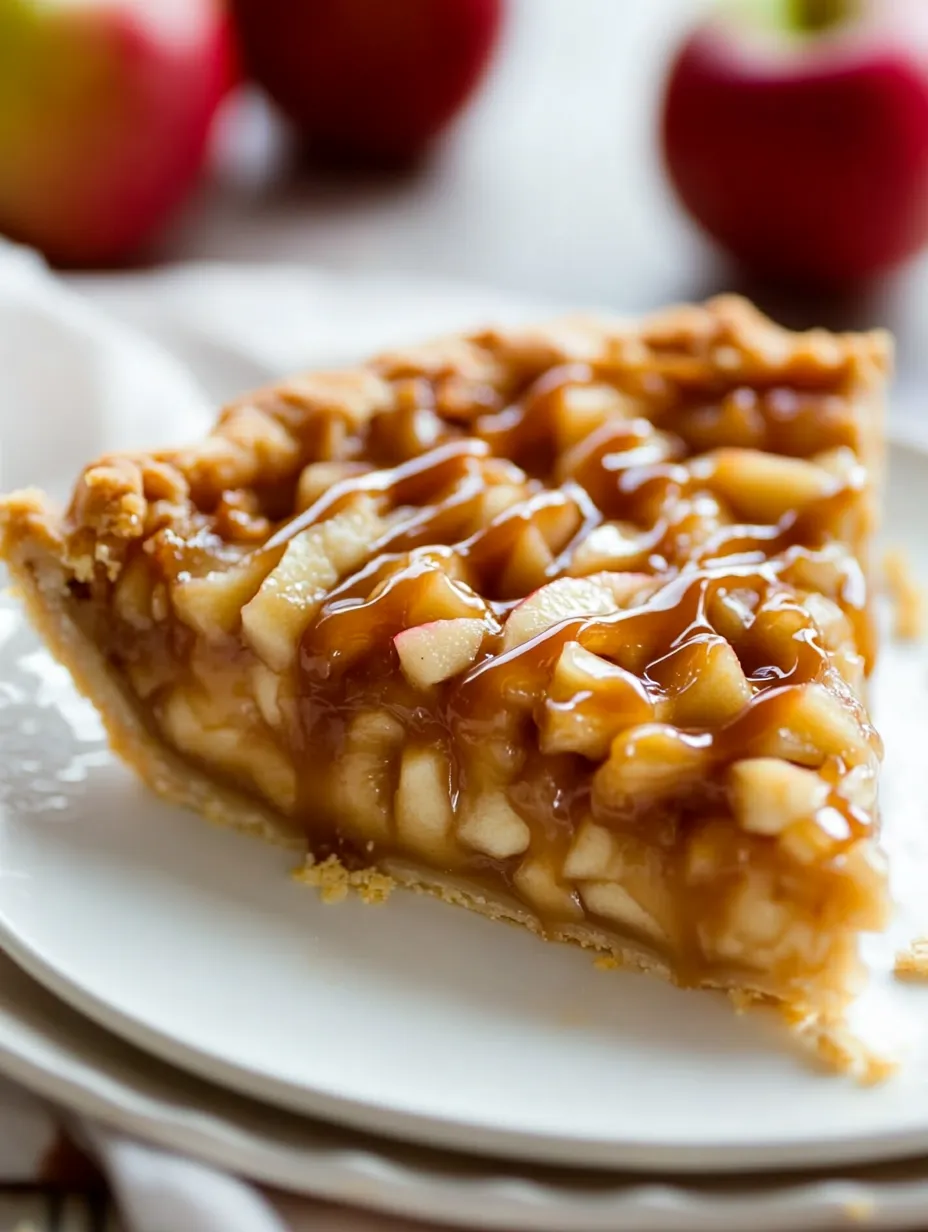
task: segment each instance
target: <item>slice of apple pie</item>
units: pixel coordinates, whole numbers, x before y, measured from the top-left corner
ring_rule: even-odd
[[[114,747],[158,793],[215,818],[304,842],[318,867],[373,870],[555,938],[577,940],[685,983],[749,990],[822,1015],[837,1015],[859,984],[858,934],[884,926],[889,901],[875,813],[880,744],[863,705],[874,649],[866,564],[881,457],[880,404],[891,348],[885,334],[788,333],[741,300],[727,297],[629,322],[572,318],[535,329],[492,330],[382,356],[355,370],[305,375],[243,398],[224,410],[212,435],[196,448],[107,456],[86,469],[64,514],[32,490],[2,501],[2,552],[39,630],[104,716]]]

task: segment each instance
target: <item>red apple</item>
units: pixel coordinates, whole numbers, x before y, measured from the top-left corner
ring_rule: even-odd
[[[809,284],[840,285],[866,279],[917,251],[928,237],[928,6],[920,0],[782,0],[738,0],[698,26],[679,50],[670,72],[663,106],[663,147],[669,175],[685,206],[715,239],[752,271]]]
[[[315,148],[340,157],[377,161],[400,161],[415,156],[448,122],[473,91],[488,60],[500,27],[502,0],[232,0],[247,68]]]
[[[132,253],[158,228],[188,191],[200,167],[213,115],[231,80],[233,62],[229,20],[218,0],[0,0],[0,231],[39,248],[57,263],[76,265],[111,263]]]

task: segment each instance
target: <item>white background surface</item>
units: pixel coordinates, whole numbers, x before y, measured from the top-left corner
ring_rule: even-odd
[[[700,250],[662,188],[655,137],[657,95],[668,51],[699,6],[699,0],[511,0],[501,47],[480,93],[454,130],[417,173],[406,176],[339,176],[308,172],[294,175],[261,108],[247,106],[228,116],[213,180],[162,249],[169,259],[263,259],[307,262],[347,270],[406,272],[467,279],[522,293],[554,295],[563,300],[630,303],[647,294],[652,304],[679,294],[683,283],[701,278]]]

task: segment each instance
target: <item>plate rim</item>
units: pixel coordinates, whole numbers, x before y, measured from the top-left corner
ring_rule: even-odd
[[[780,1232],[788,1223],[809,1230],[834,1226],[835,1217],[866,1209],[870,1227],[923,1226],[928,1213],[928,1160],[888,1179],[847,1176],[791,1177],[777,1182],[765,1176],[733,1193],[731,1175],[711,1177],[693,1189],[685,1177],[657,1182],[653,1177],[616,1174],[613,1188],[598,1173],[588,1189],[574,1176],[561,1185],[556,1175],[530,1175],[506,1161],[479,1161],[427,1147],[409,1147],[349,1130],[351,1141],[336,1141],[344,1131],[321,1124],[307,1126],[316,1141],[295,1146],[247,1122],[250,1113],[262,1120],[288,1114],[166,1066],[69,1008],[51,1015],[40,1003],[56,1001],[53,994],[0,955],[0,1072],[73,1115],[228,1171],[231,1165],[250,1181],[277,1186],[287,1192],[391,1215],[434,1220],[461,1227],[483,1226],[541,1232],[644,1232],[739,1232],[748,1216],[757,1232]],[[40,1027],[30,1017],[29,1002],[39,999]],[[101,1043],[87,1056],[86,1036]],[[150,1074],[152,1067],[168,1071],[159,1077]],[[131,1065],[118,1063],[123,1051]]]

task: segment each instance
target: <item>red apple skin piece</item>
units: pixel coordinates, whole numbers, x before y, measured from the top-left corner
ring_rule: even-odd
[[[475,89],[493,50],[501,24],[504,0],[233,0],[246,67],[316,150],[348,160],[390,163],[413,159],[446,125]]]
[[[218,0],[154,0],[150,9],[140,0],[59,4],[52,0],[0,0],[0,231],[40,249],[54,262],[65,266],[109,265],[135,253],[162,225],[188,193],[201,166],[213,117],[235,74],[235,53],[230,21]]]
[[[694,30],[672,64],[664,99],[662,140],[668,173],[684,205],[712,236],[749,270],[775,278],[836,287],[864,281],[919,250],[928,234],[928,5],[903,1],[867,7],[858,20],[793,45],[764,46],[758,31],[750,35],[735,23],[713,19]]]
[[[476,659],[482,642],[488,631],[486,624],[480,619],[467,617],[436,620],[401,631],[393,639],[403,671],[410,683],[420,688],[428,688],[468,669]]]

